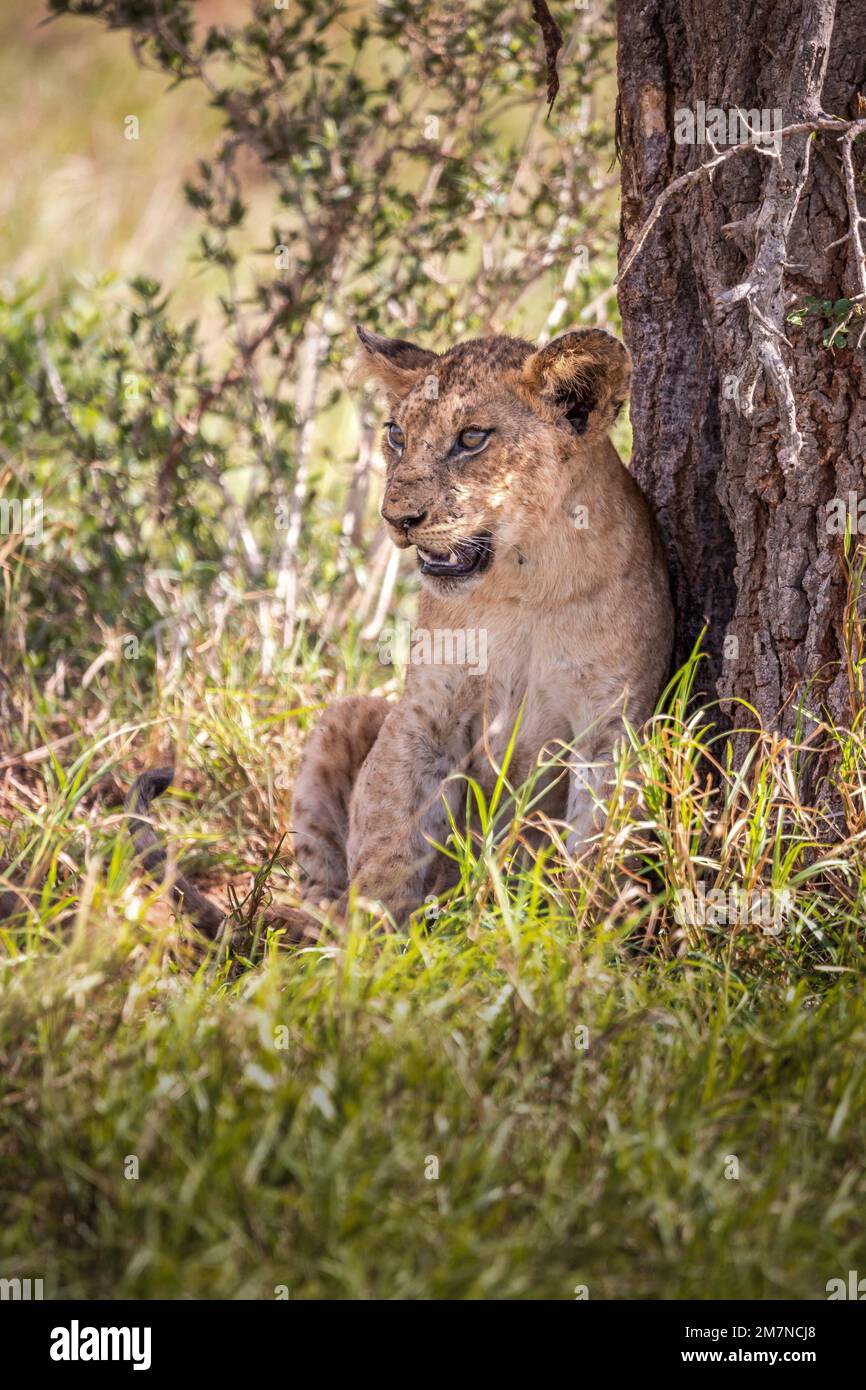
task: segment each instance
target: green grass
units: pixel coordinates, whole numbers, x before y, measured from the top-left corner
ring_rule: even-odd
[[[506,791],[485,837],[457,845],[464,877],[435,920],[419,917],[407,933],[387,933],[375,914],[303,951],[270,942],[255,960],[197,942],[142,880],[128,852],[108,775],[125,784],[143,752],[130,690],[124,693],[125,724],[111,706],[118,675],[106,671],[80,699],[81,735],[17,776],[3,807],[16,860],[13,877],[34,883],[36,912],[27,927],[0,932],[1,1194],[0,1271],[45,1278],[46,1296],[211,1298],[434,1297],[572,1298],[585,1285],[591,1298],[824,1298],[826,1281],[865,1266],[863,1146],[866,1093],[862,816],[866,748],[856,734],[844,736],[848,839],[833,845],[817,816],[796,802],[784,771],[792,750],[758,736],[747,776],[699,762],[717,750],[703,715],[687,713],[688,671],[647,733],[625,754],[599,858],[569,883],[554,857],[533,865],[513,858],[524,825]],[[198,877],[244,896],[252,872],[272,854],[290,820],[286,803],[299,741],[335,680],[316,653],[301,654],[292,678],[269,689],[254,687],[239,662],[218,681],[200,672],[162,703],[152,739],[183,734],[186,794],[159,811]],[[693,877],[716,885],[767,883],[793,892],[793,911],[778,937],[751,927],[678,927],[673,896]],[[30,710],[49,742],[63,725],[44,696]],[[270,884],[290,896],[286,859]]]

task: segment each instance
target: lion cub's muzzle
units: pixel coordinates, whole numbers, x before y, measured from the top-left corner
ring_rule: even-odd
[[[480,573],[489,565],[493,551],[492,537],[488,531],[454,541],[439,534],[435,522],[431,526],[429,510],[407,511],[405,503],[395,505],[386,498],[381,507],[381,515],[390,527],[394,543],[402,549],[414,544],[417,548],[419,570],[422,575],[433,578],[460,580]],[[425,532],[432,532],[430,543],[425,543]]]
[[[441,553],[423,548],[418,544],[417,550],[420,573],[426,576],[459,580],[481,572],[489,565],[493,551],[492,538],[488,532],[456,543],[448,553]]]
[[[405,507],[393,507],[383,503],[380,513],[393,532],[392,540],[402,549],[414,543],[409,534],[412,529],[423,524],[428,514],[426,510],[411,512],[407,512]]]

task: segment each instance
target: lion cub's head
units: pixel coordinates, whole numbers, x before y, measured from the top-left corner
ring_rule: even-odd
[[[522,339],[498,336],[465,342],[440,355],[399,339],[390,339],[359,327],[363,373],[374,376],[389,396],[390,416],[385,425],[386,486],[381,510],[397,546],[416,546],[420,571],[429,587],[441,593],[477,583],[486,570],[495,570],[498,556],[515,554],[538,539],[567,503],[582,462],[605,438],[627,394],[630,366],[627,350],[610,334],[594,328],[570,332],[538,350]]]

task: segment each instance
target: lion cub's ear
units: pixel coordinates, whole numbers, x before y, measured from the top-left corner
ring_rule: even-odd
[[[357,325],[356,332],[362,346],[354,375],[360,379],[372,377],[393,397],[399,399],[405,396],[419,380],[427,374],[438,359],[436,353],[420,348],[405,340],[388,338]]]
[[[625,346],[605,330],[586,328],[565,334],[529,356],[522,367],[521,382],[531,395],[538,396],[565,417],[578,435],[603,433],[610,429],[628,393],[631,368],[630,358]]]

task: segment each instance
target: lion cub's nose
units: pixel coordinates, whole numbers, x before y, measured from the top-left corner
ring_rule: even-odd
[[[407,536],[410,529],[423,523],[427,515],[427,510],[410,514],[396,514],[382,506],[382,515],[385,520],[398,531],[403,531]]]

